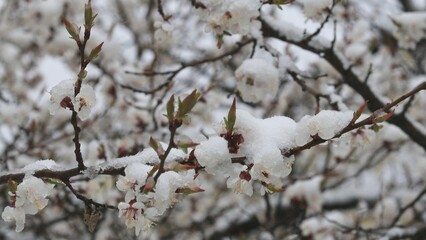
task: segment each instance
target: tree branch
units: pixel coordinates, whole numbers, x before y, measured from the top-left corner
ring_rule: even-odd
[[[265,37],[272,37],[288,43],[293,44],[305,50],[318,54],[323,54],[323,58],[329,62],[342,76],[344,82],[348,85],[364,98],[364,100],[368,101],[368,109],[373,112],[381,109],[384,110],[389,110],[390,108],[386,106],[364,81],[361,80],[350,68],[346,68],[343,62],[331,48],[320,48],[309,45],[310,43],[303,40],[299,41],[289,39],[286,35],[281,33],[273,28],[266,22],[262,19],[262,30]],[[426,135],[416,128],[412,122],[403,114],[397,114],[387,121],[399,127],[403,131],[415,142],[425,150],[426,150]],[[419,91],[425,89],[426,83],[419,85]],[[309,148],[318,144],[307,146]],[[395,105],[399,103],[399,100]]]

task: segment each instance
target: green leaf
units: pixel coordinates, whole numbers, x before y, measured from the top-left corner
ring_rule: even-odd
[[[371,129],[375,132],[377,133],[378,132],[383,128],[383,125],[382,125],[375,124],[371,126],[370,129]]]
[[[169,121],[169,123],[173,121],[174,117],[175,107],[175,99],[173,94],[168,101],[166,106],[167,116],[167,117]]]
[[[225,119],[226,128],[228,132],[232,132],[233,129],[235,125],[236,119],[236,99],[234,96],[234,99],[230,109],[228,113],[228,116],[226,120]]]
[[[90,2],[87,4],[85,4],[85,14],[84,12],[85,26],[87,28],[91,28],[93,25],[93,13],[92,8]]]
[[[9,179],[7,183],[9,190],[12,193],[16,193],[17,188],[18,184],[16,181]]]
[[[393,111],[391,112],[390,112],[382,116],[375,118],[375,122],[378,123],[379,123],[383,122],[387,120],[394,115],[394,111]]]
[[[181,187],[179,188],[174,192],[178,193],[182,193],[186,195],[194,193],[204,192],[205,190],[200,188],[200,187],[195,186],[193,187]]]
[[[150,147],[152,147],[154,149],[158,156],[160,156],[165,152],[160,143],[151,136],[149,142]]]
[[[187,115],[186,115],[182,117],[181,120],[183,124],[189,125],[191,122],[191,118]]]
[[[196,91],[198,90],[195,90],[190,94],[182,101],[181,102],[179,98],[178,111],[176,115],[176,118],[181,119],[192,110],[195,105],[198,101],[201,95],[202,94]]]
[[[352,122],[355,122],[362,114],[367,106],[368,102],[368,101],[369,100],[365,101],[361,107],[355,112],[353,114]]]
[[[66,29],[70,35],[72,39],[73,39],[78,43],[80,42],[79,31],[80,33],[80,28],[78,28],[70,22],[64,17],[62,17],[62,21],[64,24]]]
[[[103,42],[99,44],[99,45],[92,49],[92,51],[91,51],[87,60],[90,61],[94,60],[99,54],[101,52],[103,44],[105,43]]]

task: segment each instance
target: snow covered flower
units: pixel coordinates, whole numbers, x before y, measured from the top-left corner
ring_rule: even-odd
[[[398,41],[398,45],[403,48],[414,49],[417,42],[426,36],[426,12],[411,12],[405,13],[393,17],[392,19],[397,28],[396,32],[394,34]]]
[[[312,137],[316,135],[322,139],[327,140],[332,138],[340,131],[346,126],[347,126],[353,117],[353,112],[349,111],[342,112],[329,110],[325,110],[320,112],[314,116],[305,116],[298,122],[296,132],[296,144],[299,146],[303,145],[312,140]]]
[[[243,62],[235,72],[235,76],[237,81],[237,88],[241,95],[244,101],[256,103],[262,100],[267,96],[273,97],[277,94],[279,81],[279,76],[278,69],[263,59],[248,59]]]
[[[155,203],[154,205],[160,215],[164,213],[166,209],[178,201],[175,197],[175,192],[178,188],[178,187],[182,186],[182,180],[181,176],[177,173],[172,171],[168,171],[160,175],[155,187],[155,196],[154,194]]]
[[[74,81],[70,80],[64,80],[57,85],[51,89],[50,94],[51,95],[50,99],[51,103],[49,109],[51,115],[55,115],[60,108],[67,108],[72,109],[79,113],[78,115],[81,120],[86,120],[89,116],[92,109],[96,103],[95,93],[92,87],[86,84],[82,84],[79,94],[74,97]]]
[[[206,172],[213,175],[220,174],[225,176],[229,176],[232,166],[231,157],[228,150],[228,142],[224,139],[220,137],[214,136],[216,137],[212,137],[206,141],[200,143],[196,148],[194,153],[198,161],[201,166],[205,167]]]
[[[241,137],[244,141],[239,142],[237,155],[245,157],[244,163],[241,165],[228,160],[218,166],[218,161],[223,158],[230,159],[229,149],[226,141],[218,137],[211,138],[207,141],[200,144],[197,148],[195,154],[201,165],[205,166],[207,172],[211,173],[222,172],[228,177],[227,184],[228,188],[232,188],[236,193],[243,193],[250,196],[253,194],[253,183],[256,182],[260,183],[265,187],[260,189],[262,195],[267,191],[271,191],[280,190],[280,179],[289,175],[294,161],[294,157],[287,158],[282,154],[287,150],[295,146],[296,123],[290,118],[282,116],[276,116],[265,119],[259,119],[254,117],[248,111],[237,109],[236,114],[236,122],[233,131],[233,133]],[[226,130],[224,126],[218,131],[222,135]],[[205,153],[210,156],[207,158]]]
[[[303,0],[303,11],[306,16],[311,19],[315,21],[321,21],[325,19],[325,17],[324,13],[326,13],[328,8],[333,4],[333,0]]]
[[[278,148],[266,148],[266,150],[260,150],[264,148],[260,147],[253,156],[254,164],[250,172],[253,178],[253,179],[262,181],[267,183],[271,183],[271,179],[276,178],[285,177],[289,175],[292,169],[293,158],[284,158],[281,152]]]

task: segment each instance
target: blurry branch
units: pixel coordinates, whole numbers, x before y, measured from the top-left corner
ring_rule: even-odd
[[[166,75],[170,75],[166,80],[166,81],[155,88],[150,90],[144,90],[135,88],[124,84],[120,84],[121,87],[138,93],[153,94],[158,91],[167,86],[174,78],[178,74],[183,70],[189,67],[195,67],[207,63],[218,61],[223,59],[229,56],[231,56],[239,52],[245,46],[251,43],[256,44],[256,40],[251,38],[236,44],[238,45],[234,48],[217,56],[203,59],[190,62],[186,63],[181,63],[181,65],[178,69],[174,70],[159,72],[155,71],[137,72],[127,71],[125,73],[140,76],[149,76]]]
[[[271,229],[274,229],[280,226],[286,226],[286,232],[289,233],[295,230],[302,221],[306,219],[305,213],[305,209],[294,205],[286,205],[274,208],[274,220],[275,220]],[[255,213],[254,215],[248,216],[241,221],[229,224],[228,227],[217,231],[211,235],[206,239],[221,239],[225,237],[240,236],[249,235],[249,230],[257,231],[265,227],[263,223]],[[340,210],[351,209],[357,207],[360,202],[367,202],[367,204],[371,206],[375,204],[379,199],[348,198],[349,199],[342,201],[337,200],[324,203],[322,207],[325,211]],[[354,228],[342,225],[342,228],[345,227],[354,231]],[[301,239],[300,237],[295,239]]]
[[[318,36],[324,27],[325,25],[329,20],[332,14],[332,11],[335,6],[336,2],[337,1],[333,1],[333,3],[326,17],[321,23],[319,27],[311,34],[306,37],[302,40],[305,43],[309,43],[314,37]]]
[[[390,149],[388,145],[388,144],[390,144],[385,142],[381,147],[373,152],[361,167],[353,173],[353,174],[340,179],[332,184],[325,186],[323,190],[329,190],[337,187],[342,185],[344,183],[351,179],[354,179],[358,177],[367,170],[376,166],[386,159],[392,153],[393,149]]]
[[[330,48],[313,46],[308,42],[303,40],[295,40],[289,39],[286,35],[270,26],[267,22],[261,19],[262,23],[262,30],[265,37],[272,37],[288,43],[293,44],[303,49],[322,56],[326,60],[341,74],[343,81],[363,97],[365,101],[368,101],[368,109],[373,112],[379,110],[385,111],[386,112],[390,110],[389,104],[385,105],[366,83],[356,75],[354,71],[350,68],[346,68],[344,63],[333,50],[332,45]],[[392,118],[387,121],[397,126],[409,136],[416,143],[426,150],[426,135],[420,130],[403,114],[395,114]],[[410,97],[422,90],[426,89],[426,82],[425,82],[409,93],[403,96],[402,95],[402,100],[393,102],[392,107],[406,99],[408,94]],[[304,148],[309,148],[320,143],[311,142],[308,146]],[[296,152],[292,152],[290,155],[294,154]],[[298,149],[297,152],[303,149]]]
[[[402,7],[405,12],[415,11],[415,9],[413,5],[412,0],[399,0],[400,4],[401,2]]]
[[[426,192],[426,187],[421,191],[420,191],[416,197],[409,203],[402,208],[400,209],[398,214],[393,220],[390,226],[391,227],[395,226],[404,213],[409,209],[414,207],[417,202],[418,202],[425,196]]]
[[[134,19],[130,16],[128,16],[128,14],[122,1],[123,0],[115,0],[115,5],[117,9],[117,11],[121,19],[122,19],[121,24],[129,30],[129,31],[132,35],[135,47],[137,48],[137,52],[136,56],[139,58],[141,57],[144,50],[147,46],[144,46],[141,39],[140,32],[134,29],[135,24],[134,23],[135,19]],[[151,10],[153,7],[154,3],[150,4],[150,8],[149,8],[147,13],[146,20],[147,21],[151,22],[152,21],[150,16]],[[151,0],[150,3],[154,1],[155,0]]]
[[[117,209],[115,206],[110,205],[106,204],[102,204],[95,201],[91,199],[86,197],[83,195],[79,193],[74,189],[69,181],[64,182],[64,183],[76,197],[82,201],[87,205],[93,205],[98,208],[102,208]]]
[[[316,112],[317,114],[320,110],[320,98],[323,98],[327,100],[329,104],[333,109],[334,110],[339,110],[338,105],[337,103],[332,101],[332,99],[330,95],[324,94],[317,92],[317,90],[307,85],[305,81],[299,78],[299,74],[293,71],[287,71],[293,79],[302,89],[302,90],[307,92],[313,96],[315,98],[316,102]],[[315,78],[318,78],[322,76],[319,76]]]
[[[157,5],[158,13],[160,14],[164,21],[168,21],[169,20],[171,16],[166,16],[166,14],[164,12],[162,1],[163,0],[157,0]]]
[[[193,7],[197,8],[206,9],[206,6],[202,3],[196,0],[190,0]]]

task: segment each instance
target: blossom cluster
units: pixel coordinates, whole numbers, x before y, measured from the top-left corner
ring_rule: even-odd
[[[243,110],[237,110],[237,114],[235,126],[232,135],[224,136],[224,130],[222,127],[219,131],[224,138],[220,137],[212,137],[198,145],[195,150],[195,155],[199,163],[205,168],[208,173],[217,175],[227,178],[227,183],[228,187],[239,193],[243,193],[250,196],[253,194],[253,183],[257,182],[261,183],[260,193],[271,192],[280,190],[280,179],[286,176],[290,173],[294,159],[293,157],[287,158],[282,155],[282,150],[288,149],[294,146],[293,142],[296,123],[290,118],[278,116],[266,119],[258,119],[252,116],[250,113]],[[242,156],[245,158],[244,163],[233,163],[231,158],[237,158]]]
[[[96,101],[95,94],[93,89],[90,85],[86,84],[82,84],[80,91],[76,96],[74,96],[75,86],[75,82],[71,80],[64,80],[51,89],[50,94],[51,95],[50,99],[51,103],[49,108],[50,114],[55,115],[57,111],[61,108],[68,108],[77,112],[81,120],[85,120],[89,118],[91,110],[95,105]]]
[[[152,176],[155,171],[152,166],[141,163],[134,163],[129,165],[125,169],[125,176],[120,176],[117,182],[117,188],[121,191],[126,192],[124,200],[118,204],[119,216],[125,223],[128,228],[135,228],[136,235],[139,235],[141,231],[147,231],[154,223],[166,210],[177,202],[176,193],[178,189],[182,189],[189,186],[193,181],[194,171],[188,171],[183,174],[173,171],[167,171],[161,174],[156,182]]]
[[[314,116],[305,116],[297,123],[290,118],[283,116],[277,116],[265,119],[256,118],[246,111],[237,109],[235,126],[231,134],[222,126],[218,131],[220,136],[214,136],[199,144],[194,152],[199,164],[204,167],[207,173],[228,179],[226,184],[236,192],[252,196],[254,183],[258,182],[263,187],[259,188],[259,193],[281,191],[282,179],[290,174],[294,160],[294,156],[284,157],[287,150],[303,145],[310,141],[315,137],[327,140],[332,138],[351,122],[353,111],[342,112],[327,110],[322,111]],[[319,195],[319,184],[322,178],[314,178],[312,186],[316,186],[316,196]],[[314,212],[319,210],[318,204],[311,204]],[[244,158],[243,162],[233,160]],[[296,188],[303,188],[301,183]],[[311,191],[313,187],[309,187],[307,191]],[[320,203],[319,197],[314,198]]]
[[[213,0],[203,0],[202,3],[207,8],[200,11],[199,14],[201,18],[208,23],[206,30],[208,31],[212,31],[221,36],[224,32],[232,34],[240,34],[245,35],[249,33],[252,20],[259,16],[259,9],[261,6],[261,2],[258,0],[219,0],[221,1]]]
[[[2,217],[4,221],[9,222],[16,221],[16,231],[20,232],[24,229],[25,221],[25,215],[28,214],[32,215],[36,214],[40,210],[41,210],[47,205],[48,201],[47,197],[49,196],[54,186],[53,184],[48,184],[44,183],[41,179],[32,176],[24,179],[17,187],[16,192],[11,192],[9,193],[12,199],[12,206],[7,206],[2,213]]]

